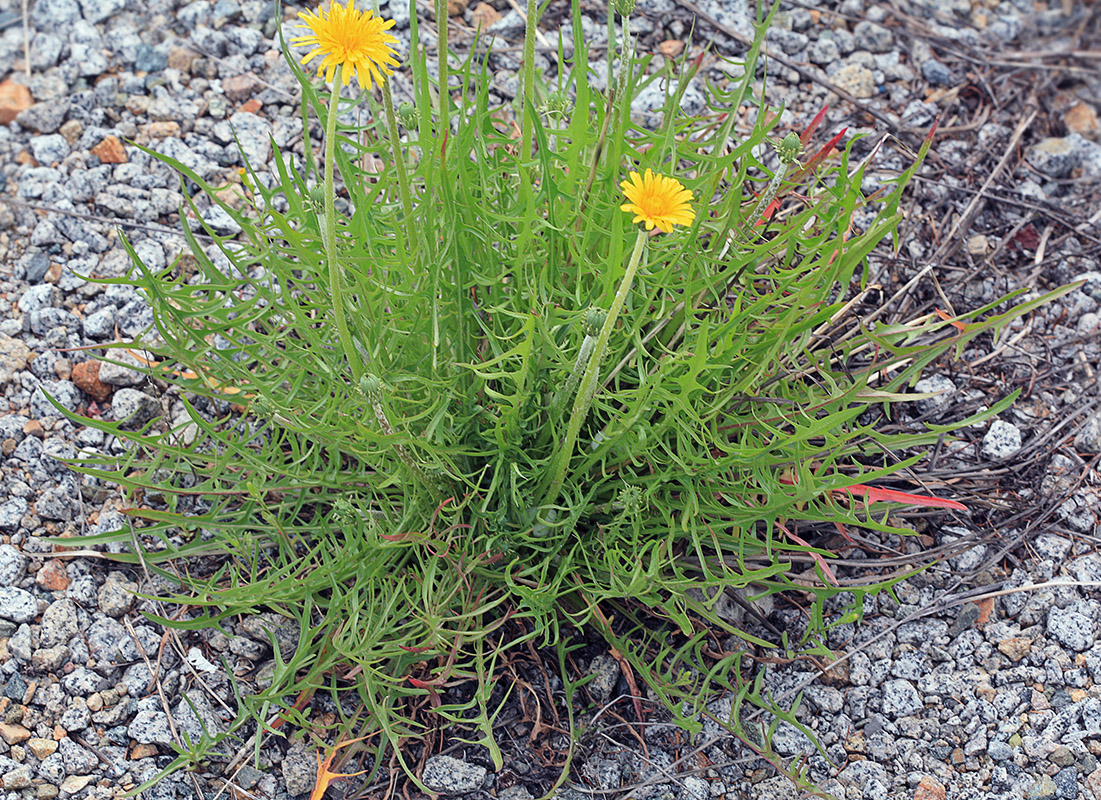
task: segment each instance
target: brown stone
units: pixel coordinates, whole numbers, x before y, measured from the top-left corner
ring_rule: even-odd
[[[31,419],[27,421],[23,426],[23,433],[27,436],[32,436],[39,439],[45,439],[45,431],[40,421]]]
[[[59,358],[55,363],[54,370],[58,378],[62,380],[70,380],[72,365],[70,360],[66,358]]]
[[[43,282],[55,284],[59,281],[62,273],[62,266],[59,262],[51,263],[43,277]]]
[[[58,743],[50,739],[32,737],[27,740],[26,746],[37,759],[42,760],[57,751],[58,747]]]
[[[10,437],[5,439],[0,444],[0,452],[5,456],[10,456],[11,454],[16,448],[18,444],[15,439]]]
[[[1097,138],[1101,131],[1097,111],[1085,102],[1079,101],[1067,111],[1064,117],[1064,123],[1068,130],[1089,138]]]
[[[85,788],[96,779],[96,775],[88,775],[76,776],[70,775],[64,779],[60,787],[61,791],[71,794],[75,794]]]
[[[33,98],[28,88],[9,79],[0,83],[0,125],[7,125],[14,121],[18,114],[30,107],[33,103]]]
[[[979,614],[975,622],[976,627],[982,629],[991,619],[994,609],[994,598],[990,597],[975,603],[979,610]]]
[[[152,744],[135,744],[129,756],[130,760],[137,760],[158,755],[159,751],[156,745]]]
[[[1089,800],[1101,800],[1101,768],[1098,768],[1089,774],[1084,780],[1084,796]],[[1091,744],[1097,741],[1094,739]]]
[[[99,374],[102,364],[96,359],[75,364],[72,369],[72,382],[79,388],[98,402],[103,402],[110,396],[114,388],[100,381]]]
[[[44,589],[51,591],[63,591],[68,588],[70,581],[67,575],[65,565],[61,559],[50,559],[39,569],[35,579],[37,585]]]
[[[660,54],[668,58],[677,58],[684,50],[684,41],[677,39],[665,40],[658,44],[657,49]]]
[[[80,138],[83,132],[84,128],[83,124],[79,120],[71,119],[63,123],[59,128],[59,132],[66,140],[70,146],[75,146],[77,142]]]
[[[116,137],[112,135],[106,137],[93,147],[90,152],[99,158],[101,162],[105,164],[119,164],[128,162],[128,157],[120,140]]]
[[[1032,640],[1022,637],[1011,637],[998,642],[998,649],[1010,659],[1015,662],[1020,660],[1029,654],[1031,648]]]
[[[260,82],[254,74],[248,73],[230,77],[222,80],[222,89],[227,99],[233,103],[241,103],[250,98],[260,87]]]
[[[239,110],[248,113],[256,114],[262,109],[262,103],[255,98],[251,98],[242,104]]]
[[[8,723],[0,723],[0,737],[9,745],[13,745],[21,743],[28,740],[31,736],[31,732],[21,725]]]
[[[914,800],[945,800],[946,792],[945,788],[941,783],[931,776],[925,775],[919,782],[915,790],[914,796]]]
[[[481,2],[473,9],[471,21],[475,28],[479,28],[483,31],[487,30],[493,24],[501,19],[502,15],[492,6],[485,2]]]
[[[181,130],[179,123],[174,121],[156,121],[140,126],[139,130],[150,139],[157,139],[178,136]]]
[[[459,16],[463,14],[466,9],[468,0],[448,0],[448,12],[449,16]]]
[[[198,54],[186,47],[172,46],[169,52],[168,59],[168,67],[182,72],[189,73],[193,62],[198,56]]]

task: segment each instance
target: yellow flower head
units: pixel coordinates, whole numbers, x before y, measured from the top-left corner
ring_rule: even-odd
[[[621,205],[621,210],[635,215],[632,223],[645,222],[647,231],[656,227],[666,233],[672,232],[673,225],[691,225],[696,215],[690,204],[693,195],[677,179],[655,174],[648,168],[644,177],[635,172],[629,173],[629,179],[621,182],[621,187],[628,202]]]
[[[349,0],[345,7],[332,0],[329,10],[299,13],[299,17],[311,31],[310,35],[298,36],[291,40],[295,46],[313,46],[312,50],[300,61],[304,65],[319,55],[324,57],[318,65],[318,75],[324,73],[326,81],[332,81],[337,67],[343,65],[342,84],[347,86],[354,74],[364,89],[370,90],[373,81],[381,86],[385,76],[393,75],[392,67],[399,64],[390,45],[398,43],[397,37],[384,32],[396,25],[394,21],[374,17],[372,10],[362,11],[355,9],[355,0]]]

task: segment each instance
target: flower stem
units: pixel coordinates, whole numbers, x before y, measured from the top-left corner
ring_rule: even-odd
[[[400,134],[395,113],[390,81],[386,79],[382,85],[382,94],[389,135],[391,143],[392,156],[397,173],[399,188],[405,219],[407,235],[410,247],[416,241],[414,228],[413,205],[410,188],[410,184],[400,139]]]
[[[618,316],[622,308],[635,277],[648,236],[644,228],[640,227],[626,271],[611,304],[574,400],[565,438],[552,465],[552,481],[540,505],[546,506],[557,499],[566,475],[581,426],[591,407],[599,380],[599,369]]]
[[[354,379],[357,384],[363,373],[363,365],[352,341],[345,314],[342,278],[339,265],[336,226],[334,176],[337,141],[336,131],[343,68],[343,64],[336,66],[326,125],[324,165],[323,169],[324,191],[323,215],[321,228],[323,245],[328,266],[330,289],[339,338]]]
[[[535,42],[538,18],[538,0],[528,0],[525,34],[523,49],[523,71],[521,101],[522,106],[520,110],[522,118],[520,160],[525,161],[531,157],[532,130],[534,125],[532,117],[536,101],[535,90]]]
[[[447,136],[450,129],[449,118],[449,112],[448,63],[447,59],[448,47],[448,29],[449,21],[447,0],[436,0],[435,8],[438,40],[437,50],[438,54],[439,112],[441,139]]]

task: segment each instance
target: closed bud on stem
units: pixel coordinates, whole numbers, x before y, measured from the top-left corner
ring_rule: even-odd
[[[420,117],[419,112],[413,103],[406,101],[400,104],[397,110],[397,116],[403,127],[411,131],[418,126]]]
[[[325,190],[323,184],[317,184],[309,190],[309,201],[311,205],[317,213],[321,213],[324,209],[325,197]]]
[[[541,105],[541,112],[548,117],[554,119],[559,119],[564,117],[570,108],[571,103],[567,94],[563,91],[553,91]]]
[[[593,337],[598,336],[607,318],[607,313],[602,309],[594,307],[588,310],[583,325],[583,331],[586,336]]]
[[[355,509],[352,503],[347,498],[341,497],[334,502],[333,509],[333,519],[340,524],[349,524],[355,517]]]
[[[382,382],[376,375],[370,374],[366,374],[361,379],[359,383],[359,389],[363,395],[372,400],[376,400],[381,396],[382,386]]]
[[[803,149],[802,143],[800,137],[794,132],[790,132],[783,140],[775,145],[776,150],[781,162],[787,165],[796,164]]]

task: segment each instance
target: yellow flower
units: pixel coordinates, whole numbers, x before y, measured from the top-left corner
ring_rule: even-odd
[[[628,202],[621,205],[621,210],[635,215],[632,223],[645,222],[647,231],[656,227],[666,233],[672,232],[673,225],[691,225],[696,215],[690,204],[693,195],[676,179],[655,174],[648,168],[644,177],[635,172],[629,173],[629,180],[621,181],[621,187]]]
[[[318,75],[324,73],[326,81],[332,81],[337,67],[343,64],[342,83],[346,86],[355,74],[364,89],[370,90],[373,81],[381,86],[385,77],[393,74],[392,67],[399,64],[390,45],[398,43],[397,37],[384,32],[396,25],[394,21],[374,17],[372,10],[360,11],[355,8],[355,0],[349,0],[347,6],[340,6],[333,0],[328,11],[298,13],[313,34],[294,37],[292,45],[314,47],[300,62],[304,65],[319,55],[324,57],[318,65]]]

